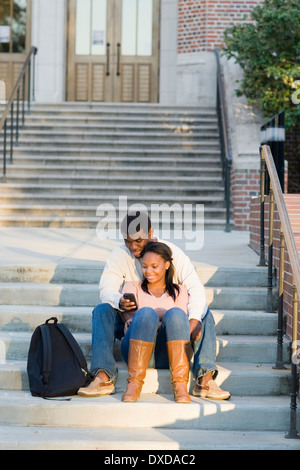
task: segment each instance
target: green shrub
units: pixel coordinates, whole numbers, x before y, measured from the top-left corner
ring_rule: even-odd
[[[266,120],[284,109],[287,129],[294,127],[300,120],[300,9],[299,0],[265,0],[263,4],[252,9],[250,13],[250,18],[245,18],[246,22],[239,24],[227,29],[224,34],[224,43],[223,52],[228,58],[234,58],[244,71],[243,78],[239,83],[239,88],[236,92],[238,96],[245,95],[250,103],[256,103],[263,112]]]

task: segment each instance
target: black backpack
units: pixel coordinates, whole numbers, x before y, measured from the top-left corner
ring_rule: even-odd
[[[37,327],[33,333],[28,353],[27,370],[31,395],[46,398],[50,397],[67,396],[75,395],[80,387],[86,387],[94,377],[88,372],[86,360],[78,344],[68,329],[64,324],[58,324],[58,319],[55,317],[50,317],[44,324]]]

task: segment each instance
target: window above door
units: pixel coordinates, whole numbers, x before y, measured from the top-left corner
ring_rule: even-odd
[[[26,49],[26,31],[27,9],[27,0],[1,0],[0,5],[0,53],[24,53]]]

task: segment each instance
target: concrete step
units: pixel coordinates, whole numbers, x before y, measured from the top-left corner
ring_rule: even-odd
[[[195,150],[199,147],[218,150],[220,145],[218,139],[209,137],[207,140],[203,136],[196,141],[186,140],[181,142],[174,139],[168,142],[168,139],[162,138],[161,140],[148,138],[143,139],[139,138],[131,139],[129,137],[125,139],[110,139],[103,137],[104,138],[91,139],[90,137],[85,139],[76,137],[69,139],[61,137],[52,138],[50,136],[30,138],[23,135],[19,142],[19,147],[26,147],[27,143],[31,146],[34,145],[38,147],[47,148],[48,145],[53,148],[54,147],[63,148],[63,146],[67,146],[69,150],[75,150],[79,149],[83,146],[87,149],[97,146],[104,147],[115,147],[130,148],[130,149],[146,147],[150,149],[166,149],[171,150],[175,149],[180,150]]]
[[[54,284],[34,283],[6,282],[0,284],[0,304],[16,305],[75,306],[85,306],[90,307],[99,304],[99,296],[98,285],[94,284]],[[250,305],[252,310],[264,310],[266,302],[266,289],[264,288],[224,287],[206,287],[205,290],[208,304],[211,309],[223,309],[238,310],[249,309]]]
[[[33,265],[20,264],[14,265],[2,265],[0,272],[0,282],[23,282],[50,283],[55,284],[65,283],[69,284],[73,283],[98,284],[104,268],[104,261],[94,262],[95,263],[83,263],[79,265],[71,263],[52,265],[39,264]],[[198,262],[194,262],[194,266],[201,282],[207,287],[267,287],[267,267],[262,267],[256,266],[247,268],[223,267],[217,267],[203,264]]]
[[[128,156],[124,157],[116,154],[112,156],[106,156],[100,155],[96,156],[92,155],[80,156],[76,155],[46,155],[46,151],[44,155],[24,155],[16,154],[14,160],[14,165],[19,164],[33,165],[40,164],[47,165],[52,164],[87,165],[100,165],[112,167],[122,165],[122,167],[134,167],[141,165],[145,168],[151,167],[159,163],[160,168],[167,169],[181,167],[193,167],[197,168],[202,166],[212,168],[220,168],[221,163],[220,159],[210,156],[203,155],[199,157],[195,156],[190,158],[188,157],[179,157],[175,159],[171,157],[160,157],[159,160],[155,157],[147,156],[145,159],[137,155]]]
[[[145,135],[149,133],[158,133],[172,135],[180,137],[186,135],[192,136],[204,133],[214,133],[218,131],[218,125],[217,121],[208,123],[200,120],[193,125],[188,122],[172,123],[164,122],[160,123],[136,122],[125,121],[121,123],[110,121],[100,123],[95,119],[82,120],[77,122],[73,120],[69,122],[64,119],[50,120],[46,122],[45,119],[37,119],[28,116],[26,120],[26,125],[24,129],[21,129],[20,133],[25,135],[32,132],[43,133],[50,131],[57,132],[88,132],[111,133],[121,133],[125,132]],[[10,120],[7,120],[7,125],[10,126]]]
[[[92,324],[92,308],[82,307],[77,307],[22,305],[0,305],[0,330],[3,332],[32,332],[38,325],[43,323],[50,317],[57,317],[59,321],[65,323],[72,332],[91,332]],[[273,313],[269,313],[262,311],[240,310],[212,310],[216,326],[216,333],[219,335],[240,335],[271,336],[277,334],[277,315]]]
[[[191,429],[196,430],[267,431],[280,431],[284,432],[289,429],[289,397],[283,396],[272,397],[268,396],[233,397],[229,400],[217,402],[193,397],[190,404],[181,404],[175,403],[172,395],[142,394],[140,400],[136,403],[122,403],[120,392],[113,395],[89,399],[76,396],[72,397],[71,401],[63,401],[45,400],[31,396],[29,392],[21,391],[0,391],[0,425],[19,426],[62,426],[75,427],[127,429],[130,422],[130,429],[151,428]]]
[[[76,130],[63,130],[59,127],[58,129],[51,129],[48,127],[34,129],[30,129],[26,126],[25,130],[19,131],[19,142],[25,143],[29,141],[34,142],[51,138],[60,141],[71,140],[83,140],[88,142],[92,141],[94,142],[111,141],[113,142],[121,140],[128,141],[126,140],[134,141],[137,139],[142,142],[149,139],[153,143],[162,139],[166,142],[175,143],[186,142],[214,140],[218,142],[218,128],[201,130],[200,129],[192,131],[187,129],[170,130],[162,127],[153,131],[149,130],[128,130],[127,131],[110,129],[106,130],[99,129],[95,130],[90,129],[88,125],[84,128],[77,127]]]
[[[97,155],[104,156],[113,156],[117,155],[125,157],[130,156],[137,155],[142,158],[151,157],[155,157],[158,161],[162,157],[167,157],[177,159],[178,156],[183,157],[188,157],[213,156],[220,158],[220,150],[216,147],[198,146],[198,149],[159,148],[158,149],[141,146],[137,148],[126,148],[123,146],[117,147],[109,146],[83,146],[72,148],[69,145],[65,146],[57,146],[49,145],[47,148],[47,155],[66,155],[70,154],[78,156],[87,155],[93,156]],[[45,150],[44,146],[38,146],[32,145],[24,146],[20,144],[14,148],[14,155],[45,155]]]
[[[153,450],[176,452],[173,456],[162,457],[168,465],[184,451],[246,450],[299,450],[299,442],[295,440],[285,439],[285,433],[281,431],[277,432],[273,431],[237,431],[199,430],[160,428],[131,429],[127,428],[124,434],[124,429],[98,428],[76,428],[33,426],[0,426],[0,450],[99,450],[106,451],[101,457],[103,462],[110,463],[122,461],[131,466],[158,463],[158,455],[153,453]],[[194,455],[191,451],[180,457],[183,464],[194,463]],[[136,450],[134,456],[110,454],[107,451],[125,451]],[[142,451],[141,455],[136,453]]]
[[[154,117],[161,120],[170,119],[180,119],[189,121],[192,119],[201,119],[205,120],[211,118],[216,119],[216,109],[209,107],[199,107],[190,105],[186,107],[182,106],[164,106],[160,104],[137,104],[132,103],[128,104],[98,103],[88,103],[88,106],[84,103],[70,103],[69,102],[56,104],[46,103],[44,105],[35,103],[32,107],[30,116],[33,117],[39,116],[43,117],[54,116],[80,116],[113,118],[121,116],[128,119],[131,117],[145,119]]]
[[[214,196],[211,192],[211,185],[205,184],[201,185],[180,183],[168,187],[155,185],[155,194],[151,195],[150,190],[154,187],[147,183],[138,185],[128,183],[123,186],[113,181],[109,183],[100,180],[101,186],[95,184],[94,180],[88,179],[84,181],[77,178],[61,178],[61,180],[56,180],[50,176],[47,182],[46,175],[37,179],[41,182],[36,182],[37,178],[26,178],[15,176],[6,178],[6,183],[0,187],[0,195],[11,194],[18,195],[27,194],[32,198],[35,194],[40,195],[46,193],[50,196],[62,195],[63,199],[65,195],[83,195],[95,197],[103,201],[113,204],[117,207],[121,196],[126,196],[128,203],[133,204],[142,201],[150,209],[152,204],[158,204],[160,208],[162,203],[171,203],[170,207],[176,208],[172,203],[186,204],[195,204],[202,200],[207,201],[210,197],[212,201],[216,198],[223,197],[224,189],[216,180],[214,183]],[[92,184],[88,184],[90,180]]]
[[[82,207],[91,207],[94,212],[94,214],[99,204],[103,204],[104,200],[102,196],[96,195],[67,194],[49,191],[49,192],[34,194],[23,190],[21,194],[0,192],[0,204],[4,207],[12,204],[17,205],[27,204],[30,195],[30,204],[37,206],[58,206],[70,207],[76,205]],[[224,209],[224,197],[220,196],[199,196],[196,204],[205,204],[205,209],[207,210],[211,207]],[[177,192],[177,197],[174,196],[173,203],[184,204],[191,204],[195,203],[195,197],[182,195],[180,189]],[[135,198],[131,191],[131,200],[126,199],[130,203],[135,203],[138,198],[143,197],[143,191],[135,188]],[[151,204],[162,204],[163,199],[160,197],[156,199],[151,198]],[[167,202],[170,202],[170,195],[166,194],[161,194]],[[106,196],[105,200],[111,204],[112,202],[112,198],[107,198],[108,194],[106,192]],[[107,192],[112,193],[112,188]],[[114,192],[118,192],[116,188]]]
[[[273,362],[276,357],[277,345],[274,337],[235,335],[217,336],[217,362],[228,362],[245,363],[243,362],[262,364],[269,364]],[[15,332],[7,331],[0,331],[0,362],[15,360],[19,360],[27,358],[28,351],[31,337],[31,333],[22,331]],[[79,344],[87,360],[91,358],[91,333],[74,333],[74,336]],[[288,344],[284,344],[284,361],[288,362],[289,358],[288,349]],[[121,360],[119,353],[118,344],[115,350],[116,359]]]
[[[140,175],[137,183],[137,176],[130,173],[119,175],[114,176],[113,181],[125,187],[129,185],[138,184],[141,188],[143,184],[153,185],[155,189],[160,186],[169,185],[170,187],[177,186],[181,186],[186,189],[188,189],[188,185],[192,185],[194,188],[198,185],[198,190],[199,192],[201,183],[222,185],[222,179],[220,175],[213,175],[202,177],[201,175],[191,176],[180,176],[168,177],[168,175],[161,174],[152,176],[144,175]],[[25,181],[32,184],[34,182],[39,183],[52,181],[57,184],[62,182],[63,183],[84,184],[90,183],[94,185],[103,183],[107,186],[107,175],[90,175],[72,174],[62,175],[59,171],[55,173],[49,174],[44,169],[44,173],[24,175],[22,174],[14,174],[14,167],[10,166],[7,170],[7,175],[6,179],[7,183],[19,183]]]
[[[49,216],[37,216],[25,215],[21,216],[15,215],[10,215],[6,216],[0,216],[0,227],[25,227],[29,228],[33,227],[38,228],[78,228],[91,228],[95,229],[99,221],[99,217],[89,217]],[[205,228],[208,230],[225,230],[225,217],[215,217],[213,218],[205,218]],[[230,223],[233,227],[233,222],[231,219]]]
[[[26,200],[22,203],[18,204],[14,203],[6,204],[2,204],[2,217],[7,216],[14,216],[12,215],[20,216],[26,214],[27,216],[72,217],[92,218],[97,216],[97,211],[98,205],[102,203],[100,198],[99,204],[95,203],[92,205],[77,205],[71,203],[67,205],[57,204],[46,204],[34,204],[35,201],[29,202]],[[225,220],[226,209],[222,207],[213,207],[208,205],[205,208],[205,217],[212,218],[215,216],[219,217],[224,217]],[[186,217],[186,221],[193,222],[193,217],[192,213],[190,217]],[[170,221],[165,221],[166,226],[170,225]],[[155,223],[159,221],[159,218],[154,218]],[[107,222],[110,220],[107,216],[104,221]],[[103,220],[104,214],[101,212]],[[116,219],[111,219],[112,223]],[[102,219],[99,217],[98,222]],[[165,222],[162,219],[162,224]]]
[[[215,382],[225,390],[230,390],[232,396],[287,395],[289,394],[291,387],[291,373],[289,367],[285,370],[277,370],[273,369],[273,364],[267,364],[235,363],[229,362],[227,363],[218,363],[217,365],[219,372]],[[4,363],[0,363],[0,390],[29,390],[29,386],[26,361],[9,360]],[[170,378],[170,371],[166,369],[159,369],[159,370],[148,368],[143,387],[143,393],[172,394],[172,386]],[[118,362],[118,377],[116,385],[116,390],[122,394],[126,389],[128,374],[127,365],[123,362]],[[190,374],[189,389],[191,394],[195,384],[195,381]]]
[[[33,164],[20,164],[16,163],[9,167],[9,173],[28,175],[32,176],[38,174],[47,172],[49,175],[59,173],[67,178],[71,175],[88,176],[92,174],[96,176],[105,176],[111,180],[117,177],[125,179],[129,176],[137,181],[141,174],[146,169],[141,165],[122,165],[118,166],[94,165],[77,164],[73,165],[62,162],[59,164],[48,164],[39,163]],[[190,168],[189,166],[174,166],[169,168],[163,167],[159,169],[159,175],[166,173],[169,179],[185,176],[200,176],[203,178],[215,176],[221,177],[222,171],[220,167],[210,167],[202,165]],[[147,178],[156,178],[158,173],[158,165],[147,166]]]

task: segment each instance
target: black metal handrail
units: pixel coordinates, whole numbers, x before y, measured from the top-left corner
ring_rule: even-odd
[[[231,175],[232,157],[231,146],[228,128],[228,119],[223,76],[220,60],[219,50],[215,49],[217,65],[217,110],[220,136],[221,150],[221,157],[223,181],[225,190],[226,223],[225,231],[230,233],[231,229],[230,219],[231,203],[231,183],[230,181]]]
[[[262,125],[260,129],[261,133],[261,145],[267,144],[270,147],[282,190],[284,192],[284,153],[285,131],[285,113],[286,112],[282,111],[275,115]]]
[[[293,307],[292,330],[292,359],[291,370],[292,378],[290,412],[290,429],[285,438],[300,438],[296,428],[297,392],[299,379],[296,360],[297,356],[298,320],[298,295],[300,292],[300,262],[296,244],[287,210],[277,170],[270,147],[267,145],[262,145],[260,149],[261,167],[261,208],[263,208],[266,190],[266,173],[269,177],[269,186],[267,192],[269,195],[269,235],[268,258],[268,284],[267,303],[266,312],[272,312],[272,293],[273,245],[274,205],[276,204],[280,222],[280,247],[278,303],[277,353],[277,357],[275,369],[284,369],[283,352],[283,336],[284,332],[283,301],[284,289],[283,285],[284,275],[284,256],[285,246],[288,251],[293,280]],[[264,227],[264,210],[260,213],[262,218],[261,227]],[[264,250],[264,239],[261,238],[261,251]],[[261,253],[261,260],[265,255]]]
[[[7,159],[6,153],[8,125],[7,124],[8,115],[10,114],[10,163],[13,163],[13,146],[18,144],[19,130],[20,126],[19,124],[20,90],[22,86],[22,121],[21,128],[24,128],[25,120],[25,97],[26,75],[27,77],[27,113],[30,113],[31,100],[35,101],[35,57],[37,53],[37,48],[33,46],[30,50],[9,99],[0,121],[0,132],[4,131],[3,148],[3,180],[5,180],[6,173]],[[14,104],[15,100],[17,105],[16,115],[15,136],[15,143],[14,140]],[[31,78],[31,62],[33,69]]]

